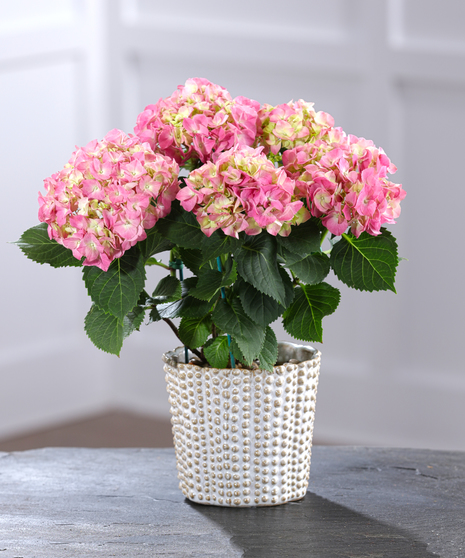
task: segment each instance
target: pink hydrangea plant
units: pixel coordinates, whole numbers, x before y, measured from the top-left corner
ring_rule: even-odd
[[[48,224],[49,237],[71,250],[76,259],[85,258],[83,265],[92,265],[106,271],[112,261],[138,242],[146,238],[145,230],[153,227],[159,218],[166,216],[171,211],[171,203],[175,198],[179,188],[178,174],[179,168],[176,162],[160,154],[155,154],[147,143],[142,143],[139,138],[124,133],[119,130],[111,130],[100,143],[96,140],[75,151],[64,169],[44,180],[46,195],[39,194],[39,220]]]
[[[399,260],[396,239],[382,225],[395,223],[405,191],[387,177],[397,170],[384,152],[368,140],[344,133],[327,113],[314,111],[313,104],[301,100],[276,106],[262,105],[245,97],[232,98],[227,90],[202,78],[189,79],[170,96],[146,107],[138,117],[134,136],[115,130],[75,152],[64,169],[45,180],[45,194],[39,194],[39,225],[24,232],[17,245],[33,260],[59,267],[75,264],[101,268],[82,275],[93,303],[85,322],[86,333],[99,349],[119,355],[125,336],[139,328],[148,311],[151,321],[165,320],[184,346],[191,349],[200,362],[218,368],[235,367],[237,358],[243,368],[257,365],[272,372],[278,353],[278,342],[269,324],[282,315],[284,329],[297,340],[322,342],[322,318],[335,312],[341,293],[324,280],[331,270],[346,286],[367,291],[395,290],[394,281]],[[167,271],[151,295],[145,289],[141,265],[159,265]],[[328,232],[341,238],[326,251],[322,247]],[[169,249],[168,264],[152,256]],[[185,280],[181,269],[185,263],[195,276]],[[105,275],[112,261],[122,256],[122,262]],[[150,239],[125,255],[126,251],[146,238],[150,228]],[[170,319],[181,318],[179,330]],[[213,232],[222,231],[230,238],[224,238]]]
[[[232,98],[227,90],[202,78],[193,78],[186,81],[185,85],[181,86],[168,98],[159,100],[155,105],[148,105],[138,117],[134,132],[143,141],[147,141],[155,152],[160,152],[175,159],[181,166],[191,159],[198,159],[203,163],[214,159],[218,154],[229,149],[235,145],[252,145],[256,137],[257,113],[260,107],[259,103],[244,97]]]
[[[237,146],[219,155],[216,162],[209,162],[192,172],[186,182],[186,186],[178,192],[177,197],[184,209],[195,214],[203,232],[208,236],[218,229],[231,236],[238,237],[238,233],[243,231],[248,235],[257,235],[265,228],[272,235],[282,234],[288,235],[291,227],[286,225],[301,223],[310,217],[302,201],[297,200],[295,194],[295,181],[287,175],[284,168],[277,168],[265,155],[262,148],[255,149],[247,146]]]

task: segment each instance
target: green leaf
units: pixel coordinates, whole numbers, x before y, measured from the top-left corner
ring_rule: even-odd
[[[212,259],[224,254],[233,252],[239,249],[242,243],[242,240],[224,234],[222,230],[217,230],[209,237],[205,236],[203,240],[202,247],[203,254],[205,259],[208,260]]]
[[[230,285],[236,281],[238,277],[237,270],[237,264],[232,258],[228,258],[223,268],[223,275],[222,286],[226,287]]]
[[[214,339],[210,339],[205,343],[203,352],[208,362],[212,367],[217,368],[225,368],[228,366],[230,357],[228,340],[227,336],[219,336]]]
[[[264,328],[279,317],[284,312],[285,308],[274,299],[257,290],[250,284],[239,278],[236,289],[239,294],[244,311],[259,325]]]
[[[316,285],[303,285],[295,289],[296,292],[294,301],[291,305],[285,312],[283,316],[283,325],[287,332],[295,338],[300,340],[322,342],[322,321],[323,317],[332,314],[338,306],[340,298],[340,294],[337,289],[324,282]]]
[[[294,286],[289,275],[286,270],[282,267],[278,265],[278,268],[284,288],[285,295],[284,296],[284,307],[286,308],[290,305],[294,298]]]
[[[196,287],[191,290],[190,294],[195,297],[202,300],[211,300],[219,290],[222,287],[228,286],[237,279],[236,265],[234,261],[228,270],[225,268],[224,272],[212,269],[206,269],[205,271],[201,271],[198,280]]]
[[[166,251],[171,249],[173,245],[168,239],[164,238],[155,226],[153,228],[146,231],[147,235],[146,239],[137,243],[142,255],[145,262],[153,255],[161,252]]]
[[[181,282],[182,292],[182,299],[172,302],[163,304],[159,304],[153,314],[153,322],[163,318],[171,318],[184,317],[199,318],[205,316],[209,311],[211,307],[211,303],[208,301],[203,301],[190,296],[190,290],[195,287],[197,281],[197,277],[190,277]]]
[[[124,335],[123,321],[112,315],[105,312],[94,303],[85,318],[85,332],[96,347],[106,352],[120,356],[119,355],[123,343]]]
[[[144,319],[146,309],[140,306],[136,306],[135,308],[124,317],[123,324],[123,338],[127,337],[132,333],[137,330],[138,331]]]
[[[197,249],[201,247],[206,236],[201,230],[200,226],[195,217],[192,213],[180,209],[178,203],[173,203],[171,212],[164,218],[159,220],[156,226],[159,232],[166,238],[178,246],[186,248],[192,248]]]
[[[223,331],[234,337],[245,358],[246,362],[251,364],[254,359],[257,358],[262,348],[265,337],[265,330],[255,323],[245,312],[238,297],[231,300],[233,301],[220,300],[216,306],[212,316],[214,323]]]
[[[236,361],[236,362],[240,362],[246,365],[245,358],[235,339],[233,337],[231,340],[231,344],[229,348],[233,355]]]
[[[263,346],[257,358],[259,362],[259,367],[270,372],[273,372],[273,368],[276,363],[278,356],[278,343],[274,332],[270,327],[266,327],[265,338]],[[235,338],[232,338],[231,345],[229,349],[233,354],[236,360],[244,363],[248,366],[252,366],[252,361],[248,360],[245,358],[241,349]]]
[[[181,299],[182,295],[182,289],[181,282],[176,277],[169,275],[161,279],[155,289],[152,295],[152,299],[154,299],[160,303],[172,302]]]
[[[320,250],[320,243],[321,235],[320,230],[314,220],[309,220],[299,225],[292,226],[290,234],[286,237],[281,236],[277,236],[278,243],[286,250],[296,253],[302,257],[318,251]]]
[[[137,304],[139,306],[140,306],[144,307],[147,303],[147,302],[150,298],[148,294],[145,290],[142,290],[139,297]]]
[[[246,240],[240,249],[235,252],[235,258],[239,275],[261,292],[270,296],[285,306],[286,291],[277,261],[277,246],[275,238],[265,231],[259,235],[253,236]]]
[[[289,253],[286,259],[286,266],[302,281],[308,284],[318,284],[327,276],[330,270],[330,260],[328,256],[322,253],[317,253],[309,255],[302,259],[296,254]]]
[[[199,274],[201,266],[205,263],[203,254],[201,250],[193,249],[189,249],[179,248],[178,250],[181,259],[186,267],[192,271],[195,275]]]
[[[278,344],[276,336],[273,330],[268,326],[266,329],[266,333],[263,347],[258,357],[260,365],[260,368],[268,371],[273,373],[273,368],[276,363],[278,356]]]
[[[192,349],[202,346],[204,344],[211,333],[211,327],[212,323],[210,315],[207,315],[201,318],[182,318],[179,329],[179,336],[184,345]]]
[[[348,286],[360,290],[373,291],[390,290],[395,292],[394,282],[398,261],[396,241],[389,231],[382,229],[380,236],[373,236],[363,232],[358,239],[352,234],[343,234],[341,240],[332,247],[330,258],[331,266],[338,278]]]
[[[150,311],[149,316],[149,323],[160,321],[161,319],[170,317],[172,316],[161,316],[159,311],[157,307],[153,307]]]
[[[187,317],[198,318],[203,316],[207,314],[211,309],[212,303],[208,301],[203,301],[189,295],[178,302],[177,312],[177,316],[182,317]]]
[[[145,282],[145,271],[144,262],[138,247],[134,246],[120,258],[114,259],[106,273],[95,266],[84,267],[83,274],[85,284],[92,301],[104,311],[122,320],[127,313],[132,310],[137,303]]]
[[[31,228],[24,232],[18,241],[11,243],[17,245],[28,258],[38,263],[42,264],[46,263],[56,268],[71,266],[78,267],[82,266],[81,261],[74,257],[71,250],[52,240],[48,237],[47,226],[44,222]]]
[[[192,289],[190,294],[196,298],[207,301],[211,300],[218,291],[222,285],[222,281],[223,277],[222,273],[216,270],[208,269],[200,275],[196,287]]]

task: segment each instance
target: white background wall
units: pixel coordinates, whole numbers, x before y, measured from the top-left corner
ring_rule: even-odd
[[[397,275],[397,293],[362,293],[343,288],[339,311],[324,320],[325,338],[315,437],[332,442],[458,449],[465,449],[465,368],[462,353],[465,266],[462,234],[465,107],[465,3],[461,0],[290,0],[178,1],[172,4],[151,0],[0,0],[0,158],[2,203],[0,253],[2,263],[0,361],[0,438],[116,406],[157,415],[167,415],[168,407],[159,355],[176,344],[164,323],[148,326],[127,341],[119,359],[96,350],[83,333],[83,319],[90,305],[77,269],[56,270],[29,262],[15,246],[7,244],[37,222],[37,193],[44,178],[63,167],[76,145],[83,145],[117,126],[131,133],[137,115],[146,105],[168,95],[189,77],[200,76],[225,86],[233,96],[244,95],[272,105],[300,98],[317,103],[315,108],[329,112],[346,131],[372,139],[384,148],[399,169],[394,181],[403,183],[408,193],[399,222],[393,229],[404,258]],[[156,272],[151,272],[149,287],[156,282]],[[278,325],[279,338],[288,338]]]

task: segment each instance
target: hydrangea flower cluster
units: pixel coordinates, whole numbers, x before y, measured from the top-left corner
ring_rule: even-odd
[[[111,130],[101,142],[92,141],[85,147],[76,149],[65,168],[44,181],[46,195],[39,194],[39,220],[48,224],[49,237],[70,249],[77,259],[85,258],[83,265],[96,266],[106,272],[112,260],[123,255],[128,249],[147,236],[145,230],[153,227],[157,220],[167,215],[179,189],[178,173],[180,168],[174,160],[159,154],[155,154],[147,143],[143,143],[136,137],[117,130]]]
[[[400,202],[406,196],[402,186],[389,181],[387,175],[396,171],[385,153],[368,140],[344,133],[326,112],[315,112],[313,105],[302,100],[276,106],[264,105],[244,97],[232,98],[227,90],[202,78],[192,78],[169,97],[147,107],[138,117],[134,136],[114,129],[100,143],[96,140],[77,150],[63,170],[45,180],[46,195],[39,195],[39,219],[48,224],[49,237],[72,250],[75,257],[106,271],[112,261],[147,236],[145,231],[170,212],[172,200],[178,198],[184,210],[194,213],[204,233],[208,236],[218,229],[231,236],[259,234],[263,229],[274,235],[288,236],[291,226],[302,223],[313,215],[334,235],[341,235],[349,228],[357,238],[363,232],[378,236],[383,224],[394,223],[400,212]],[[179,165],[192,170],[180,190]]]
[[[324,137],[334,124],[332,116],[324,112],[314,112],[313,104],[300,100],[279,105],[275,107],[265,104],[258,113],[259,121],[257,142],[265,147],[266,153],[278,154],[281,149],[291,149],[297,146],[309,143]]]
[[[264,228],[273,234],[289,234],[291,225],[306,220],[310,214],[320,218],[331,234],[340,235],[350,227],[357,237],[364,231],[377,236],[383,224],[393,223],[400,212],[400,201],[406,196],[401,186],[388,181],[387,174],[396,170],[382,150],[375,147],[373,142],[345,134],[341,128],[335,128],[332,116],[322,111],[316,112],[312,104],[301,100],[275,106],[266,104],[261,107],[257,102],[243,97],[233,99],[225,89],[204,79],[196,78],[189,80],[170,97],[148,107],[139,115],[135,132],[155,150],[174,158],[183,166],[190,158],[206,165],[193,171],[178,196],[185,210],[194,212],[204,232],[208,234],[219,228],[235,236],[242,231],[249,235],[257,234]],[[290,204],[288,212],[279,210],[282,193],[269,195],[270,184],[249,169],[258,168],[263,176],[270,176],[264,169],[271,169],[265,158],[279,166],[283,165],[285,176],[295,181],[295,189],[285,203]],[[249,182],[252,176],[255,181],[252,196]],[[243,150],[248,145],[262,150]],[[240,159],[244,163],[249,170],[237,165]],[[300,199],[302,206],[295,210]],[[224,166],[220,172],[218,163]]]
[[[177,197],[186,211],[191,211],[195,214],[203,232],[209,237],[216,229],[221,229],[226,234],[237,238],[239,232],[243,231],[248,235],[257,235],[265,228],[272,235],[282,234],[286,236],[290,233],[290,224],[302,222],[310,217],[302,202],[295,198],[295,181],[288,177],[283,167],[278,168],[262,153],[263,148],[256,149],[246,146],[237,146],[219,155],[215,163],[209,162],[198,169],[194,170],[186,181],[186,186],[178,192]]]
[[[406,194],[400,185],[390,182],[387,178],[387,173],[393,173],[397,170],[381,148],[377,148],[372,141],[345,134],[341,128],[332,128],[325,139],[296,147],[283,153],[283,163],[288,175],[296,180],[296,187],[299,197],[305,198],[313,216],[321,218],[323,224],[333,235],[341,235],[350,227],[353,234],[357,237],[364,231],[372,235],[378,235],[383,224],[392,224],[400,214],[400,203]]]
[[[134,133],[143,141],[147,141],[155,152],[160,152],[175,159],[180,165],[184,165],[189,159],[198,159],[203,163],[212,160],[220,153],[238,144],[251,146],[255,140],[257,132],[257,113],[260,107],[259,103],[244,97],[238,97],[233,100],[227,90],[202,78],[188,79],[184,86],[178,86],[177,90],[168,98],[159,100],[155,105],[149,105],[138,117]]]

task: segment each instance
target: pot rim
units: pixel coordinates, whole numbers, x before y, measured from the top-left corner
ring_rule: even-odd
[[[289,342],[283,341],[278,343],[278,357],[276,365],[273,368],[273,373],[278,374],[282,374],[286,369],[289,364],[297,366],[305,362],[311,362],[314,367],[321,358],[320,351],[308,345],[301,345]],[[185,348],[181,346],[171,351],[166,352],[162,356],[163,361],[167,364],[173,367],[182,369],[186,366],[197,368],[204,371],[215,370],[220,370],[213,367],[202,367],[189,364],[184,361]],[[229,371],[234,370],[251,372],[247,369],[231,368],[220,369]],[[195,356],[191,351],[188,351],[188,357],[189,359]],[[264,369],[256,369],[252,372],[258,372]],[[294,360],[296,362],[289,363],[290,360]],[[269,374],[271,372],[265,371]]]

